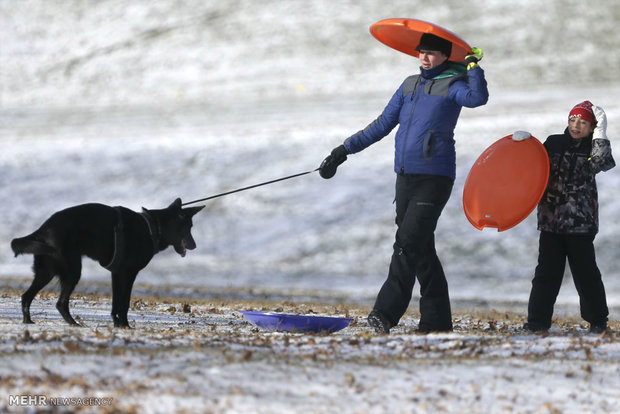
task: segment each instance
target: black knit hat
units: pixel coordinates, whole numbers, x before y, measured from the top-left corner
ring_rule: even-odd
[[[439,51],[449,57],[451,55],[452,43],[449,41],[437,36],[430,33],[425,33],[421,36],[420,43],[416,48],[416,51],[424,50]]]

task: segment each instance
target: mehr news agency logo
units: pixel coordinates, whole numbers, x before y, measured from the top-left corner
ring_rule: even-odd
[[[9,406],[19,406],[23,407],[28,406],[104,406],[111,406],[114,398],[108,397],[52,397],[44,395],[9,395]]]

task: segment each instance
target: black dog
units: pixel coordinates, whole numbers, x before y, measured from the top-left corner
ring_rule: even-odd
[[[78,325],[69,313],[69,299],[81,276],[82,256],[88,256],[112,273],[112,318],[116,327],[129,327],[127,316],[133,284],[137,275],[150,261],[154,255],[172,245],[178,254],[185,256],[187,249],[191,250],[197,247],[191,233],[192,217],[204,207],[182,208],[181,199],[176,199],[168,208],[157,210],[143,210],[141,214],[123,207],[112,207],[100,204],[86,204],[68,208],[54,214],[37,230],[28,236],[12,240],[11,247],[16,256],[25,253],[34,254],[34,282],[21,298],[24,323],[32,323],[29,306],[36,295],[55,275],[60,278],[61,292],[56,307],[65,320],[72,325]]]

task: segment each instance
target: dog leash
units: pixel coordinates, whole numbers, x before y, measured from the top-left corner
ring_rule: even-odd
[[[245,187],[234,190],[229,191],[222,193],[199,199],[183,203],[182,202],[182,206],[184,206],[216,198],[235,193],[274,183],[286,180],[305,175],[318,171],[320,167],[313,170],[307,171],[284,177]]]

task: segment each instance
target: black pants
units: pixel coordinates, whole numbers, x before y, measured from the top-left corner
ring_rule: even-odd
[[[373,309],[380,311],[394,327],[406,311],[410,301],[416,277],[420,284],[420,310],[421,316],[419,329],[428,331],[439,330],[452,330],[452,322],[448,287],[444,272],[435,250],[434,233],[439,218],[452,190],[453,182],[449,177],[430,175],[398,175],[396,183],[396,219],[397,229],[393,253],[387,279],[380,290]]]
[[[600,272],[596,263],[593,241],[595,236],[591,235],[571,235],[540,232],[538,265],[535,270],[528,307],[528,322],[535,324],[547,329],[551,326],[554,305],[561,286],[567,258],[580,300],[581,317],[592,324],[605,324],[608,316],[608,310],[605,291]]]

